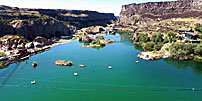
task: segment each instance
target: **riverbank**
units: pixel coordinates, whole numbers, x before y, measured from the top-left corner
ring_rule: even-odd
[[[43,52],[49,50],[53,47],[57,47],[56,46],[64,44],[77,40],[77,38],[74,38],[70,40],[59,39],[61,40],[57,41],[54,43],[50,45],[47,45],[43,47],[39,48],[27,49],[27,52],[22,55],[23,54],[8,55],[6,60],[2,61],[0,65],[0,68],[7,66],[10,64],[24,60],[32,56]]]
[[[0,97],[2,101],[18,101],[19,98],[23,101],[35,101],[39,99],[47,100],[68,99],[78,101],[82,100],[89,101],[101,101],[108,100],[110,94],[110,98],[114,101],[118,100],[129,101],[134,100],[141,101],[150,101],[152,96],[153,101],[163,100],[164,101],[165,99],[177,101],[179,100],[184,101],[182,96],[187,96],[188,101],[194,97],[200,100],[202,96],[198,96],[200,92],[194,91],[175,91],[178,89],[184,89],[190,90],[193,88],[198,91],[202,86],[202,64],[194,61],[180,61],[171,59],[163,59],[156,61],[145,61],[136,57],[136,55],[141,52],[133,47],[134,46],[129,39],[129,35],[106,35],[105,38],[110,38],[117,41],[100,50],[89,48],[84,48],[80,47],[81,43],[77,41],[72,42],[54,47],[50,51],[46,51],[41,54],[35,55],[30,57],[29,60],[19,62],[8,66],[8,68],[0,69],[1,78],[0,82],[2,86]],[[55,60],[72,60],[74,64],[70,67],[66,66],[60,66],[55,64]],[[39,64],[36,68],[32,67],[33,60]],[[29,83],[33,80],[37,81],[35,85]],[[32,96],[21,96],[26,94],[29,92]],[[87,67],[79,67],[80,64],[83,64]],[[11,88],[14,95],[10,94]],[[78,76],[74,76],[74,73],[78,73]],[[107,68],[112,65],[112,69]],[[44,94],[38,94],[38,92],[42,92]],[[98,93],[96,90],[102,91]],[[91,98],[85,96],[93,96]],[[172,93],[169,92],[173,89]],[[140,61],[137,64],[136,61]]]
[[[171,43],[166,43],[168,44],[163,45],[161,49],[162,50],[157,51],[153,51],[141,52],[140,55],[139,53],[137,57],[145,60],[154,60],[163,59],[171,57],[171,55],[169,51],[167,50],[171,45]]]

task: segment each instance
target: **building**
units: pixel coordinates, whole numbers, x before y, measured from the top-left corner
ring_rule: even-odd
[[[178,35],[182,37],[183,40],[189,40],[191,42],[198,42],[201,40],[197,37],[199,37],[197,32],[195,32],[190,28],[182,28],[178,29]]]
[[[191,32],[195,32],[190,28],[180,28],[179,30],[178,28],[178,33],[182,33]]]
[[[197,39],[198,38],[198,34],[194,32],[186,32],[185,34],[184,32],[184,37],[188,38],[189,39]]]

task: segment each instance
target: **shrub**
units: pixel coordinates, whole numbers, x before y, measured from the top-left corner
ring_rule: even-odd
[[[160,44],[155,44],[154,47],[155,50],[157,51],[161,50],[162,46],[162,44],[158,43]]]
[[[194,52],[194,45],[188,44],[178,43],[174,43],[170,48],[171,55],[173,56],[180,57],[191,56]]]
[[[149,39],[148,35],[142,34],[138,36],[139,42],[145,42],[149,41]]]
[[[202,33],[202,26],[195,28],[195,30],[201,33]]]
[[[163,43],[164,44],[169,42],[169,41],[168,37],[165,37]]]
[[[152,35],[152,41],[156,43],[159,42],[163,42],[163,35],[161,33],[157,33],[159,34]]]
[[[176,42],[177,38],[176,34],[172,32],[168,32],[169,42],[171,43],[172,42]]]
[[[197,55],[198,55],[202,56],[202,44],[198,44],[194,49],[194,53]]]
[[[155,46],[154,42],[146,42],[148,43],[143,43],[142,46],[145,52],[146,51],[153,51],[154,49],[154,44]]]

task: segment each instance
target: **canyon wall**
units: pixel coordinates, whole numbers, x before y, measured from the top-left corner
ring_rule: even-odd
[[[178,18],[185,18],[198,17],[202,17],[202,0],[179,0],[177,1],[156,2],[152,2],[137,4],[135,3],[127,5],[123,5],[122,8],[119,19],[118,24],[123,25],[134,25],[145,19],[149,18],[150,19],[160,19],[165,20],[163,19]]]
[[[77,10],[59,9],[34,9],[24,8],[12,7],[1,5],[0,6],[0,17],[6,19],[16,19],[14,18],[21,19],[39,19],[45,16],[47,16],[58,20],[64,22],[64,24],[67,24],[72,25],[78,28],[88,27],[93,26],[107,26],[105,25],[109,24],[113,23],[111,22],[116,20],[116,18],[113,13],[100,13],[96,11],[81,10]]]
[[[96,26],[107,26],[105,25],[110,24],[117,19],[116,18],[113,13],[100,13],[95,11],[77,10],[57,9],[35,9],[23,8],[13,7],[2,5],[0,5],[0,37],[7,34],[13,34],[13,35],[17,34],[23,36],[27,39],[32,41],[35,37],[40,36],[47,38],[57,37],[62,36],[74,34],[76,29],[80,29],[85,27]]]

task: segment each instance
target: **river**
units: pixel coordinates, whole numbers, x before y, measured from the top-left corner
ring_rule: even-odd
[[[8,67],[0,69],[0,97],[1,101],[202,101],[202,63],[193,61],[181,61],[170,59],[164,59],[153,61],[147,61],[137,58],[137,56],[141,51],[135,48],[131,41],[129,40],[129,36],[124,34],[117,34],[115,35],[104,35],[105,38],[110,38],[116,40],[116,42],[107,45],[103,48],[84,48],[79,46],[83,44],[76,41],[54,47],[49,50],[31,57],[27,60],[9,65]],[[69,67],[65,66],[59,66],[55,65],[55,60],[70,60],[73,62],[73,66]],[[38,66],[34,69],[32,65],[33,60],[37,62]],[[31,84],[31,80],[35,80],[37,84]],[[78,64],[83,64],[87,67],[79,67]],[[78,73],[78,76],[74,76],[73,73]],[[112,69],[108,69],[108,66],[112,66]],[[135,62],[139,60],[139,64]]]

